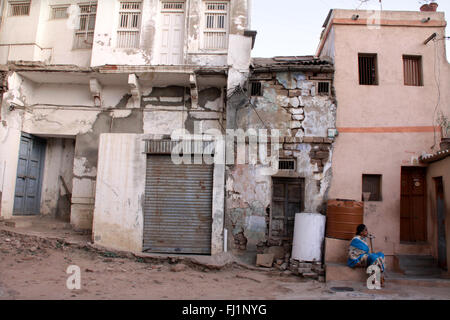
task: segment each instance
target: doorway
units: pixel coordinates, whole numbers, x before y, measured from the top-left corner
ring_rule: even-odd
[[[304,178],[273,178],[272,189],[272,207],[270,219],[269,238],[277,240],[292,240],[294,231],[295,215],[297,213],[301,213],[304,209]]]
[[[426,203],[426,189],[425,168],[421,167],[402,167],[401,172],[401,210],[400,215],[401,219],[400,224],[400,240],[404,242],[427,242],[427,236]]]
[[[437,225],[438,237],[438,261],[439,267],[443,269],[447,269],[447,252],[446,243],[445,220],[445,214],[444,191],[443,178],[441,177],[434,178],[436,194]]]
[[[16,181],[13,215],[18,216],[40,215],[40,205],[44,159],[45,155],[46,141],[37,137],[22,132],[19,150],[19,156]]]
[[[185,3],[180,1],[178,2],[166,2],[164,0],[161,4],[161,11],[160,26],[161,34],[159,50],[159,64],[164,65],[181,65],[183,62],[184,31],[185,18],[184,11]]]

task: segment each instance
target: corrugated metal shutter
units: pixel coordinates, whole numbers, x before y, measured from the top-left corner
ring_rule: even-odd
[[[204,164],[199,165],[193,164],[185,164],[175,165],[172,161],[170,156],[164,155],[147,155],[146,191],[144,213],[144,237],[143,250],[147,252],[174,253],[186,253],[211,254],[212,208],[213,166]]]

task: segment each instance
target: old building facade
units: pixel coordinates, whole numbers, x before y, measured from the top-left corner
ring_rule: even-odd
[[[438,114],[450,116],[448,83],[450,74],[445,49],[445,31],[446,23],[443,12],[415,12],[332,10],[324,23],[324,30],[317,54],[321,57],[331,57],[335,66],[335,86],[338,103],[337,122],[338,135],[333,156],[333,176],[329,199],[349,199],[364,202],[364,222],[377,237],[374,242],[375,250],[385,252],[389,269],[394,270],[404,255],[416,255],[437,257],[437,242],[436,238],[438,225],[436,213],[427,197],[427,184],[433,183],[427,176],[427,169],[420,157],[438,151],[442,134]],[[337,252],[344,256],[348,241],[327,239],[328,253]],[[450,188],[449,181],[444,178],[444,190]],[[336,262],[335,257],[329,256],[330,262]],[[447,210],[447,233],[449,214]],[[368,199],[363,199],[367,191]]]
[[[168,167],[171,150],[163,147],[175,129],[201,134],[209,129],[223,130],[226,125],[226,92],[238,85],[243,87],[250,67],[250,55],[255,33],[249,31],[249,1],[161,1],[153,0],[131,1],[33,1],[3,1],[0,37],[1,63],[7,66],[8,91],[3,94],[1,136],[2,196],[1,216],[8,219],[24,215],[49,215],[67,219],[76,230],[92,230],[94,242],[111,248],[139,252],[146,250],[167,252],[210,253],[220,252],[223,247],[223,229],[224,199],[223,194],[224,170],[212,165],[179,167],[176,184],[168,178],[164,183],[158,180],[159,190],[149,189],[155,187],[149,179],[145,179],[147,170],[158,179],[167,176],[159,169]],[[174,240],[169,233],[180,231],[180,221],[159,221],[167,231],[165,242],[175,240],[175,244],[155,243],[155,237],[146,237],[160,209],[192,222]],[[152,207],[148,200],[165,194],[169,197],[163,203],[171,203],[175,187],[184,201],[182,206],[168,208]],[[199,184],[206,195],[196,203],[192,196]],[[194,184],[180,189],[180,176]],[[197,213],[196,204],[204,207],[203,215]]]

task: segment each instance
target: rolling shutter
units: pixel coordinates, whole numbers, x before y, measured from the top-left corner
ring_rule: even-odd
[[[211,254],[212,211],[213,165],[184,164],[176,165],[172,162],[170,155],[148,155],[147,161],[146,185],[144,211],[144,237],[143,250],[147,252]]]

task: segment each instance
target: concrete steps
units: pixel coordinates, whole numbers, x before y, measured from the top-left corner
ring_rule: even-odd
[[[430,255],[398,255],[398,265],[399,269],[403,274],[408,276],[425,277],[439,277],[442,273],[440,268],[439,268],[435,259]]]

